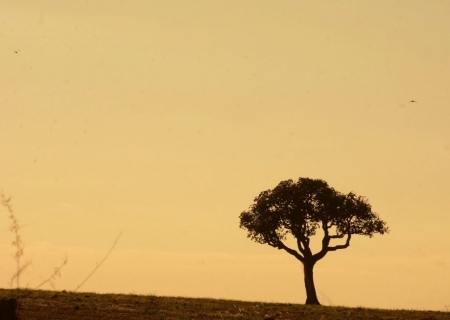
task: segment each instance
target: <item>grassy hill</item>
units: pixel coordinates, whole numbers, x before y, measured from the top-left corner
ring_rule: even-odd
[[[18,312],[19,320],[72,319],[76,320],[111,319],[131,320],[152,319],[172,319],[176,320],[199,319],[271,319],[334,320],[344,319],[349,320],[390,319],[427,320],[450,319],[450,312],[398,310],[391,310],[321,306],[308,306],[296,304],[267,303],[226,300],[185,298],[181,297],[164,297],[149,295],[80,293],[23,289],[19,291],[15,290],[0,289],[0,298],[9,298],[13,297],[18,299]]]

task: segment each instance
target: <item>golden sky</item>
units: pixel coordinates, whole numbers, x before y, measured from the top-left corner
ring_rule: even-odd
[[[31,288],[49,275],[67,253],[68,264],[55,284],[57,290],[73,290],[98,263],[123,229],[123,236],[106,263],[80,290],[303,303],[305,298],[301,263],[286,253],[248,240],[237,216],[251,204],[260,191],[275,187],[282,180],[304,177],[324,179],[337,190],[366,196],[374,209],[392,230],[390,234],[373,238],[353,237],[349,249],[329,253],[315,268],[315,279],[319,300],[324,304],[387,308],[442,309],[450,303],[450,195],[450,40],[450,3],[442,1],[236,1],[196,1],[98,0],[94,1],[22,0],[1,0],[0,11],[0,188],[13,198],[14,209],[24,227],[25,259],[34,261],[21,280]],[[15,266],[6,210],[0,217],[0,286],[7,287]]]

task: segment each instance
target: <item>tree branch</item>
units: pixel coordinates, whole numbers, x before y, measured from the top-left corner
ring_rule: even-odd
[[[278,244],[278,248],[279,250],[283,249],[287,252],[295,257],[303,263],[304,261],[305,260],[303,256],[297,252],[297,251],[290,248],[285,245],[280,240]]]
[[[298,240],[297,238],[297,245],[299,250],[303,255],[304,257],[305,255],[305,251],[303,247],[302,243],[299,238]]]
[[[325,235],[322,241],[322,247],[321,251],[312,256],[317,261],[321,259],[330,251],[334,251],[347,248],[350,245],[351,233],[348,233],[346,243],[342,245],[338,245],[330,247],[329,244],[331,239],[334,238],[341,238],[344,236],[329,236],[328,234],[328,230],[323,230],[325,231]]]
[[[344,249],[348,247],[349,247],[351,238],[351,234],[350,232],[347,236],[347,239],[345,244],[343,245],[337,245],[333,247],[327,247],[327,251],[335,251],[340,249]]]
[[[342,235],[335,235],[329,236],[329,238],[334,239],[339,239],[344,237],[344,234],[340,234]]]
[[[312,257],[312,252],[309,246],[310,239],[306,237],[301,237],[303,238],[297,239],[297,244],[299,249],[305,258]]]

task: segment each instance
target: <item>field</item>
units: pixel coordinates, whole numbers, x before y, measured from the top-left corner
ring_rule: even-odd
[[[148,319],[171,319],[176,320],[199,319],[302,319],[307,320],[344,319],[349,320],[354,319],[369,320],[393,319],[425,320],[450,319],[450,312],[370,309],[361,307],[355,308],[328,306],[308,306],[296,304],[267,303],[176,297],[166,297],[150,295],[81,293],[21,289],[21,291],[0,289],[0,298],[9,298],[13,297],[18,299],[18,312],[19,320],[72,319],[76,320],[107,319],[135,320]]]

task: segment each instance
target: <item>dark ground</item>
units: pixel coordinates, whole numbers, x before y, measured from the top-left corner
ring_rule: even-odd
[[[130,294],[103,294],[32,290],[23,289],[19,291],[15,290],[0,289],[0,298],[17,298],[19,320],[38,320],[55,319],[68,320],[119,319],[123,320],[166,319],[186,320],[192,319],[272,319],[337,320],[341,319],[350,320],[354,319],[369,320],[392,320],[397,319],[420,320],[450,319],[450,312],[395,310],[317,306],[308,306],[296,304],[267,303],[226,300],[184,298],[180,297],[169,297],[149,296]]]

